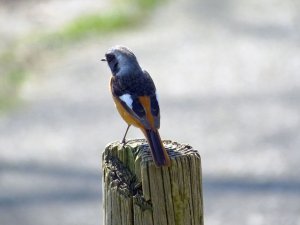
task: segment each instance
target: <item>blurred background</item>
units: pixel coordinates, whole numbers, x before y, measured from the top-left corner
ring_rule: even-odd
[[[296,0],[256,0],[250,1],[242,0],[117,0],[113,1],[81,0],[60,1],[56,0],[0,0],[0,209],[0,225],[96,224],[102,225],[101,155],[106,143],[121,139],[126,127],[114,107],[108,88],[110,72],[106,64],[100,61],[107,49],[115,44],[126,45],[134,51],[143,67],[149,71],[155,82],[159,93],[162,117],[160,133],[163,138],[190,144],[200,152],[202,158],[205,216],[205,223],[210,225],[233,224],[258,225],[269,224],[300,225],[300,219],[300,55],[300,2]],[[143,135],[138,129],[131,129],[128,138],[139,138]]]

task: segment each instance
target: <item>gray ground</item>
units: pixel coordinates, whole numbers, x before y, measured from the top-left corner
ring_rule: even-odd
[[[202,157],[204,181],[205,223],[212,225],[226,224],[247,225],[275,224],[292,225],[300,224],[300,180],[299,176],[300,144],[300,40],[299,17],[300,5],[295,1],[240,1],[236,0],[218,1],[175,0],[163,6],[145,23],[137,28],[107,36],[79,45],[55,58],[49,60],[25,85],[21,93],[25,106],[0,118],[0,225],[29,224],[51,225],[56,224],[102,224],[100,155],[106,143],[121,138],[126,127],[115,110],[108,90],[109,72],[107,66],[99,61],[106,49],[115,44],[127,45],[133,49],[142,64],[152,75],[159,91],[162,114],[161,137],[187,143],[198,149]],[[130,138],[142,137],[138,130],[132,129],[129,134]]]

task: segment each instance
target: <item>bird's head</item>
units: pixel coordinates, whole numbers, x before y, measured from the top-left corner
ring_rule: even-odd
[[[106,61],[108,64],[111,70],[113,76],[123,76],[127,75],[134,74],[141,71],[141,68],[138,63],[136,57],[132,51],[126,47],[122,46],[114,46],[107,51],[105,55],[105,58],[100,61]]]

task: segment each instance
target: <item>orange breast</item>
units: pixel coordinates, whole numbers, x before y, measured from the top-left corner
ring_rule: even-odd
[[[115,103],[117,109],[122,118],[124,119],[126,123],[132,125],[136,127],[142,128],[144,126],[139,121],[128,112],[127,111],[119,101],[117,98],[113,97],[113,99]]]

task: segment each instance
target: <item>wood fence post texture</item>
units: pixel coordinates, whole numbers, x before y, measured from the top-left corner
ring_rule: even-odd
[[[159,168],[153,163],[150,151],[147,142],[143,139],[128,141],[124,146],[118,142],[111,143],[106,148],[102,156],[102,161],[104,184],[104,225],[203,225],[203,205],[202,188],[201,165],[201,158],[197,151],[188,145],[170,141],[163,141],[164,145],[170,156],[171,160],[171,166]]]

